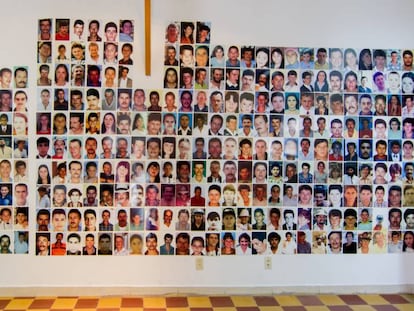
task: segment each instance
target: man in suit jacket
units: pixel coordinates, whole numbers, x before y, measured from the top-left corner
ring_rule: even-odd
[[[402,161],[401,150],[401,145],[400,141],[396,140],[392,140],[391,143],[390,151],[391,151],[388,155],[388,161],[396,162],[401,161]]]
[[[210,176],[207,177],[207,182],[210,183],[214,182],[219,183],[223,182],[222,181],[222,177],[220,174],[220,162],[216,160],[210,162]]]
[[[0,135],[11,135],[12,133],[12,127],[9,123],[8,125],[8,118],[7,114],[4,113],[0,115]]]
[[[51,155],[49,153],[50,142],[48,138],[42,136],[38,138],[36,143],[37,145],[38,154],[36,155],[36,159],[50,159],[51,157]]]
[[[228,69],[226,75],[227,75],[226,86],[226,90],[239,90],[239,82],[240,70],[235,68],[230,68],[232,69]]]
[[[283,230],[296,230],[297,228],[297,226],[294,222],[294,211],[290,209],[286,209],[283,214],[284,215],[285,223],[282,227]]]
[[[120,78],[118,80],[118,87],[125,88],[132,88],[132,79],[130,78],[128,78],[129,68],[125,66],[120,66],[119,70],[120,74]]]
[[[211,175],[207,177],[207,182],[210,183],[214,182],[221,183],[222,181],[222,177],[219,175],[218,177],[214,177]],[[216,182],[214,178],[216,178],[217,181]]]
[[[310,72],[308,71],[306,71],[302,73],[302,78],[303,84],[300,88],[300,92],[302,93],[313,92],[314,90],[312,85],[311,84],[312,76]]]
[[[358,86],[358,92],[361,93],[372,93],[372,90],[368,87],[366,86],[368,81],[368,78],[366,76],[362,76],[361,79],[361,85]]]

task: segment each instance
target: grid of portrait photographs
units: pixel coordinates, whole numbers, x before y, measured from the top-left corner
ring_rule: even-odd
[[[27,93],[28,81],[28,66],[14,66],[0,68],[0,242],[1,254],[28,254],[29,223],[28,221],[29,213],[27,201],[28,195],[28,123],[27,105],[28,99]]]
[[[76,30],[77,20],[49,20],[49,35],[54,21],[57,40],[51,40],[50,68],[54,68],[56,78],[49,88],[40,87],[38,92],[48,89],[56,95],[51,112],[38,112],[38,191],[36,251],[37,255],[226,255],[376,253],[413,252],[414,209],[413,164],[413,97],[414,79],[412,50],[329,48],[320,47],[310,48],[222,45],[211,45],[211,23],[195,21],[170,22],[165,29],[165,53],[162,89],[141,89],[123,85],[107,86],[106,61],[90,65],[90,59],[62,62],[54,52],[67,42],[57,37],[62,24],[68,33]],[[126,20],[114,22],[85,21],[91,36],[109,43],[106,28],[115,28],[114,44],[122,45],[121,34]],[[66,64],[66,83],[57,85],[58,67]],[[75,85],[78,62],[82,67],[82,88]],[[69,63],[73,78],[69,82]]]
[[[93,255],[97,254],[97,240],[104,246],[99,248],[99,253],[112,254],[112,241],[116,241],[118,248],[120,238],[123,248],[128,247],[128,233],[122,232],[129,229],[129,220],[125,217],[130,216],[129,194],[130,188],[129,182],[131,130],[129,129],[131,114],[130,105],[134,83],[133,79],[134,21],[129,19],[105,20],[93,19],[46,18],[38,20],[38,32],[37,55],[38,64],[37,83],[36,140],[37,152],[36,241],[31,248],[38,255]],[[124,224],[120,221],[114,226],[105,223],[113,219],[105,218],[107,214],[120,220],[124,216]],[[127,175],[112,174],[115,167],[119,173],[123,168]],[[113,231],[120,231],[115,237]],[[103,221],[98,225],[98,219]]]

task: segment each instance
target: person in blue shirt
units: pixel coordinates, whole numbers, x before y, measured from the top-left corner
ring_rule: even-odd
[[[12,196],[10,193],[10,188],[6,185],[3,184],[0,188],[0,205],[3,206],[8,206],[12,205]]]

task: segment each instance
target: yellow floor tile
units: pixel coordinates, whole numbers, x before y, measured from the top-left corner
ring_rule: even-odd
[[[78,299],[76,298],[56,298],[56,299],[52,305],[52,307],[50,308],[57,309],[69,309],[74,308]]]
[[[231,296],[231,298],[233,302],[236,307],[246,307],[255,306],[257,305],[253,297],[243,296]]]
[[[323,304],[331,306],[331,305],[334,306],[341,305],[345,305],[345,302],[337,296],[333,295],[319,295],[317,296]]]
[[[349,306],[352,310],[357,311],[375,311],[377,310],[372,307],[367,305],[353,305],[351,306],[351,305]]]
[[[324,306],[307,306],[304,308],[308,311],[330,311],[330,309],[328,307]]]
[[[403,294],[405,295],[400,295],[408,301],[414,304],[414,294]]]
[[[214,307],[214,311],[236,311],[238,310],[234,307]]]
[[[211,302],[209,298],[210,297],[189,297],[187,298],[189,306],[194,308],[198,307],[211,308]]]
[[[366,295],[360,294],[359,297],[361,298],[369,304],[372,305],[386,305],[390,303],[379,295]]]
[[[394,304],[396,305],[392,305],[396,308],[401,311],[410,311],[414,310],[414,305],[412,304]]]
[[[188,307],[183,308],[182,306],[181,308],[179,307],[180,308],[170,307],[165,309],[168,311],[190,311],[190,308]]]
[[[5,310],[13,310],[26,309],[30,306],[33,301],[33,299],[17,299],[10,301],[10,302],[5,308]]]
[[[119,308],[119,311],[142,311],[145,309],[141,308],[132,307],[130,308]]]
[[[164,308],[166,307],[166,303],[165,298],[161,297],[146,297],[144,298],[143,299],[143,307],[146,308]]]
[[[122,298],[112,297],[102,297],[101,299],[100,297],[97,307],[100,308],[118,308],[121,306]]]
[[[300,306],[302,305],[300,301],[297,299],[298,298],[293,296],[277,295],[279,296],[275,296],[275,298],[281,306]]]
[[[258,310],[263,311],[283,311],[283,308],[279,306],[263,306],[258,308],[260,309]]]

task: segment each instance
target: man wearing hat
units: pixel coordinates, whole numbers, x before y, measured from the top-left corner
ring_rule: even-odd
[[[314,241],[312,244],[312,254],[326,254],[326,247],[324,241],[322,240],[326,238],[325,237],[318,235],[319,236],[314,236]]]
[[[120,184],[115,186],[115,203],[117,207],[128,207],[130,206],[129,202],[129,186],[126,184]]]
[[[178,184],[176,190],[176,206],[188,206],[191,204],[190,197],[190,189],[188,184]]]
[[[298,54],[297,49],[291,48],[287,48],[285,51],[286,60],[285,67],[287,69],[298,69],[299,67]]]
[[[324,231],[327,230],[327,213],[325,209],[323,208],[315,208],[314,211],[314,230],[320,231]]]
[[[191,222],[191,230],[198,231],[204,231],[205,229],[204,209],[200,208],[195,208],[197,209],[192,209]]]
[[[239,209],[239,213],[237,223],[237,229],[245,231],[246,230],[252,230],[252,227],[250,223],[250,214],[248,209],[246,208],[241,208],[243,209]]]

